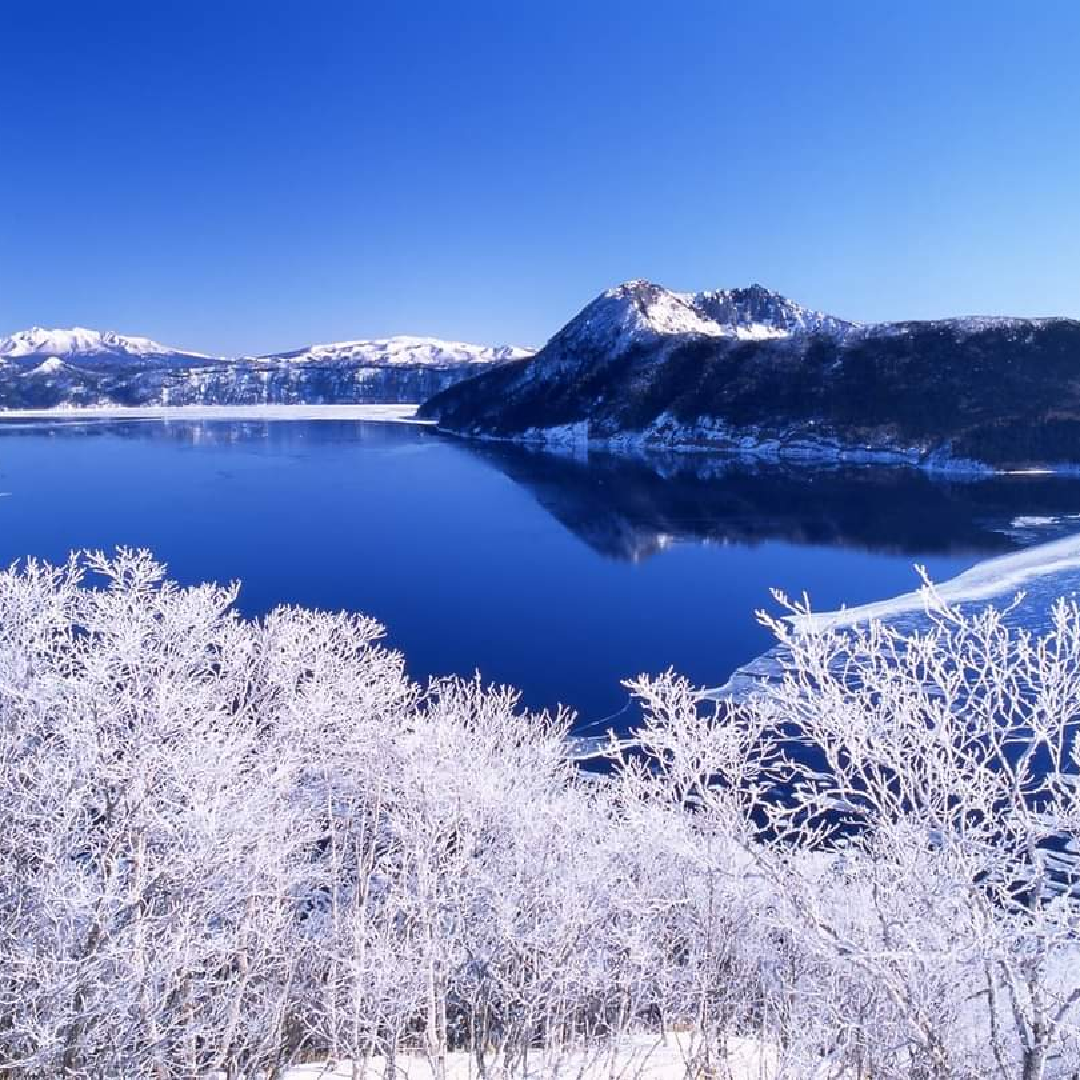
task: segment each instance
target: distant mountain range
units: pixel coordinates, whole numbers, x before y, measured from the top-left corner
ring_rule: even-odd
[[[624,449],[716,450],[759,458],[910,463],[940,469],[1011,468],[1080,463],[1080,321],[984,317],[861,325],[805,308],[761,286],[711,292],[677,293],[646,281],[631,281],[600,294],[533,356],[502,365],[434,396],[420,411],[450,432],[555,445],[591,442]]]
[[[79,327],[68,329],[47,329],[36,327],[0,339],[0,360],[19,366],[54,361],[100,366],[148,367],[163,364],[204,363],[214,358],[201,353],[169,347],[147,338],[123,335],[110,331],[100,331]],[[59,370],[54,362],[49,369]]]
[[[60,406],[104,405],[419,402],[485,367],[531,355],[529,350],[509,346],[487,347],[423,337],[397,337],[323,344],[275,354],[234,358],[216,357],[161,344],[146,338],[81,328],[65,330],[33,328],[0,339],[0,408],[44,408]]]

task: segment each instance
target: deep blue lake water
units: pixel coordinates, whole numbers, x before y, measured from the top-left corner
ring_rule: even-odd
[[[570,705],[585,725],[617,712],[627,701],[620,679],[673,666],[699,684],[715,685],[770,645],[753,612],[771,604],[770,587],[809,593],[817,609],[862,603],[914,588],[913,563],[924,563],[938,580],[1038,537],[1022,518],[1061,518],[1080,512],[1080,482],[1050,478],[945,483],[903,470],[788,471],[739,468],[722,459],[693,456],[636,461],[597,453],[580,461],[512,447],[464,444],[421,427],[348,421],[100,421],[0,427],[0,563],[32,555],[61,561],[72,548],[130,545],[150,547],[182,582],[241,580],[242,610],[256,616],[282,603],[364,611],[386,624],[389,644],[404,651],[412,675],[481,672],[485,680],[518,686],[530,706]]]

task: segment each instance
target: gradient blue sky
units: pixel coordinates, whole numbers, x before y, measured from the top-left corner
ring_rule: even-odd
[[[108,327],[214,352],[264,351],[341,338],[420,332],[475,341],[539,344],[598,291],[620,280],[643,276],[682,290],[762,282],[810,305],[861,320],[986,312],[1080,315],[1080,9],[1074,0],[730,2],[381,2],[246,0],[5,0],[0,15],[0,334],[34,324]]]

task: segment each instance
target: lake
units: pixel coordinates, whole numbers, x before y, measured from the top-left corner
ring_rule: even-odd
[[[75,421],[0,424],[0,562],[35,556],[62,561],[71,549],[131,545],[153,549],[181,582],[241,580],[240,607],[253,616],[285,603],[367,612],[386,625],[388,644],[403,651],[413,677],[480,671],[485,681],[515,685],[532,707],[566,705],[576,710],[583,730],[621,712],[627,701],[620,679],[673,666],[698,684],[715,685],[768,648],[771,638],[755,623],[754,610],[772,604],[769,588],[808,593],[817,609],[859,604],[909,590],[917,584],[912,565],[921,562],[941,581],[982,560],[1078,527],[1080,481],[1050,476],[948,482],[906,470],[751,468],[704,454],[631,460],[594,452],[586,458],[561,457],[507,445],[461,443],[421,426],[349,421]]]

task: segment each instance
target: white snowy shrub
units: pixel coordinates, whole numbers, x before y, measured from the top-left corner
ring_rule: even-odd
[[[845,629],[816,629],[810,611],[793,606],[794,620],[768,618],[787,659],[784,677],[740,706],[705,702],[673,674],[631,683],[646,708],[640,738],[651,783],[688,808],[704,838],[723,833],[741,847],[776,941],[788,950],[792,971],[761,969],[773,1024],[762,1037],[779,1048],[809,1043],[810,1054],[850,1075],[881,1077],[1073,1077],[1080,993],[1080,872],[1077,726],[1080,721],[1080,610],[1074,601],[1058,600],[1044,635],[1010,627],[1006,613],[989,608],[971,615],[942,605],[928,590],[930,627],[911,633],[877,623]]]
[[[386,1075],[420,1056],[437,1080],[458,1074],[464,1054],[478,1078],[637,1076],[661,1042],[688,1078],[745,1077],[748,1045],[760,1078],[1036,1078],[1076,1076],[1080,985],[1076,712],[1080,706],[1080,611],[1062,601],[1043,636],[1010,629],[1004,613],[936,611],[929,631],[815,629],[811,620],[771,622],[790,660],[786,678],[740,706],[710,702],[673,673],[631,683],[643,710],[633,746],[613,744],[608,774],[585,774],[567,756],[570,716],[523,713],[514,691],[451,678],[417,686],[369,618],[284,607],[257,621],[236,614],[236,588],[179,588],[148,553],[124,550],[0,572],[0,1077],[280,1078],[298,1060],[350,1061],[353,1076]]]
[[[0,1072],[13,1076],[271,1076],[311,1053],[357,1061],[421,1051],[441,1076],[451,1049],[469,1049],[482,1073],[503,1073],[523,1065],[535,1045],[566,1047],[630,1026],[638,1000],[616,966],[643,966],[624,938],[643,938],[637,914],[619,893],[629,839],[619,832],[609,791],[585,781],[564,753],[568,718],[523,715],[513,692],[450,679],[419,687],[406,677],[401,656],[378,645],[381,628],[364,618],[283,608],[256,622],[235,614],[235,588],[178,588],[148,553],[122,550],[114,557],[87,555],[56,569],[34,562],[0,576]]]

